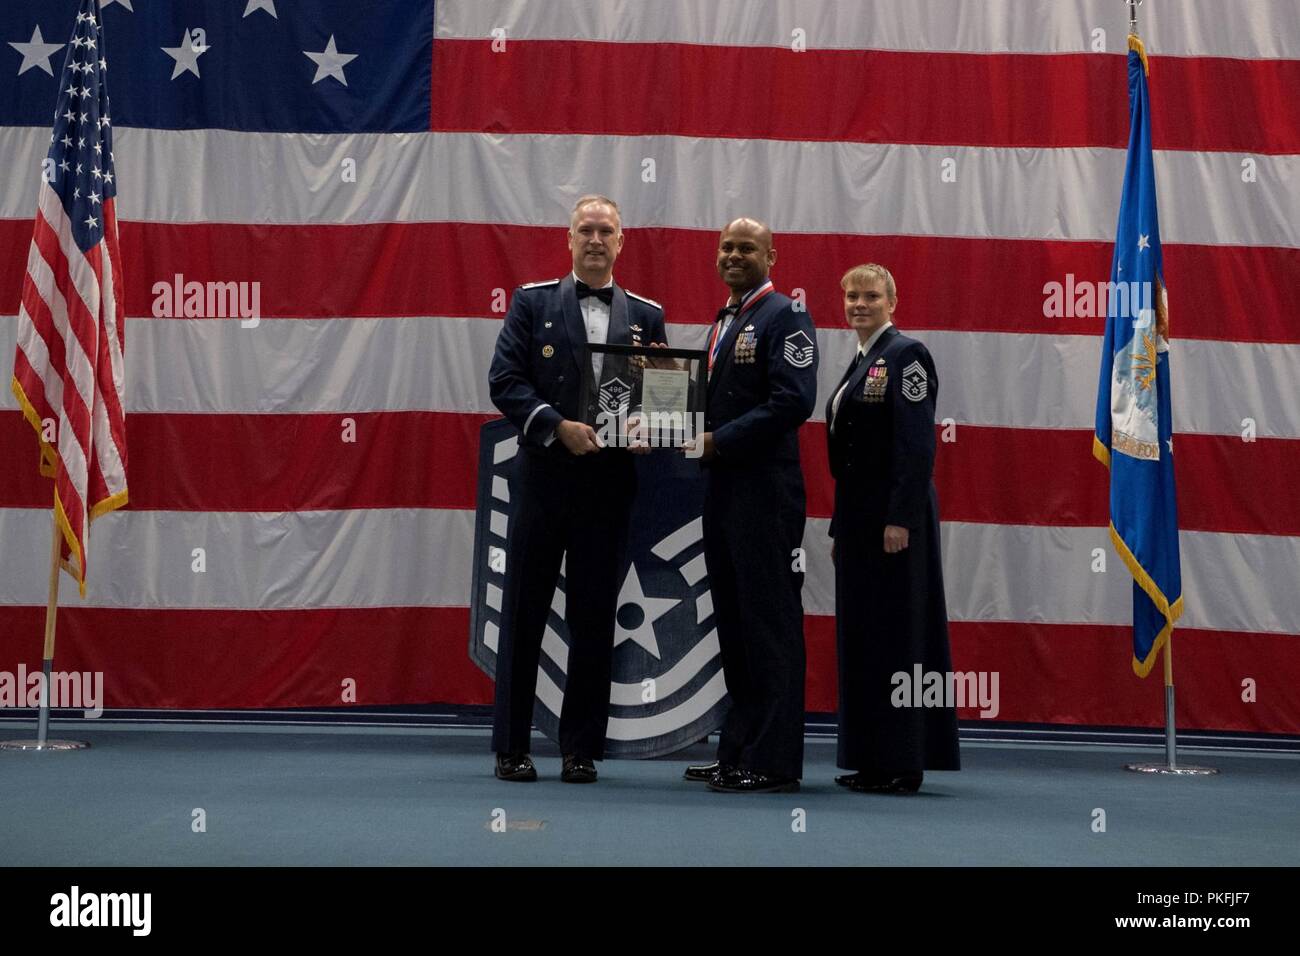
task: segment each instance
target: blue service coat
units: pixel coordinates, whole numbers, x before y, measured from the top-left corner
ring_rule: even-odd
[[[583,372],[580,363],[587,358],[587,337],[572,273],[564,278],[520,286],[514,293],[496,347],[489,373],[490,394],[495,405],[519,430],[523,447],[540,447],[562,420],[586,421],[585,411],[580,407]],[[607,344],[647,345],[653,342],[666,343],[663,309],[657,303],[628,292],[615,284],[610,310]]]
[[[924,345],[890,327],[841,383],[848,382],[833,414],[834,391],[826,407],[828,453],[835,484],[835,503],[830,532],[835,541],[837,656],[839,680],[838,765],[846,769],[887,776],[931,770],[956,770],[960,767],[956,711],[950,706],[896,706],[896,674],[948,673],[951,668],[941,557],[938,500],[932,480],[938,379],[933,360]],[[893,555],[883,551],[883,533],[888,524],[909,529],[909,547]]]

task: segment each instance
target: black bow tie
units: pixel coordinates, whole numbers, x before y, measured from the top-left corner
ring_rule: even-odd
[[[598,289],[594,289],[580,279],[576,281],[577,296],[579,300],[590,296],[594,296],[598,298],[607,305],[612,304],[613,286]]]
[[[719,322],[725,322],[726,319],[736,316],[739,310],[739,305],[729,305],[719,310],[716,321]]]

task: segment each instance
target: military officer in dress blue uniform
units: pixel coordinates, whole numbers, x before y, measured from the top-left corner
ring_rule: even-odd
[[[799,557],[805,522],[805,499],[797,432],[815,407],[817,358],[815,330],[809,313],[775,290],[768,274],[777,257],[769,227],[755,219],[741,218],[727,225],[720,237],[716,268],[731,294],[710,333],[706,429],[699,448],[707,473],[703,537],[717,632],[731,706],[722,728],[716,763],[687,769],[684,776],[724,792],[777,792],[797,790],[802,773],[805,665],[802,600],[803,564]]]
[[[592,782],[597,778],[594,762],[602,757],[607,728],[617,595],[636,483],[634,464],[627,449],[605,447],[581,406],[582,362],[588,360],[587,344],[666,344],[663,308],[620,287],[613,282],[613,266],[623,244],[619,208],[610,198],[585,195],[574,206],[568,238],[574,270],[565,278],[524,285],[515,291],[498,340],[488,379],[493,402],[520,431],[520,452],[516,457],[515,508],[509,531],[497,664],[493,740],[498,778],[516,781],[536,780],[536,770],[528,755],[540,648],[562,561],[565,565],[569,649],[559,732],[564,782]],[[593,371],[598,374],[603,356],[592,354]]]
[[[835,569],[839,700],[838,766],[854,772],[836,778],[836,782],[858,792],[913,793],[920,788],[924,770],[959,770],[957,714],[951,705],[913,707],[912,695],[897,694],[896,673],[913,680],[918,663],[923,673],[950,674],[951,668],[941,562],[938,502],[932,479],[938,382],[933,360],[923,344],[900,333],[891,323],[898,296],[892,275],[882,265],[868,264],[852,268],[843,278],[845,317],[859,338],[854,357],[827,405],[828,454],[835,485],[834,511],[830,530]]]

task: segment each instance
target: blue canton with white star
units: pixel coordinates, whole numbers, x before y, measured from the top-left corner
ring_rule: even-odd
[[[64,59],[53,129],[45,170],[45,178],[58,195],[71,223],[73,237],[83,253],[97,244],[103,236],[103,202],[117,194],[113,162],[110,103],[105,79],[106,67],[102,29],[95,0],[83,0]]]
[[[254,132],[315,132],[328,133],[424,131],[430,125],[435,0],[166,0],[103,0],[101,16],[109,39],[114,76],[114,124],[157,129],[219,129]],[[55,96],[54,78],[82,3],[78,0],[3,0],[0,4],[0,126],[46,126]]]

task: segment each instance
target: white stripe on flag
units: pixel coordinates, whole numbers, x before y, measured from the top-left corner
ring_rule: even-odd
[[[421,410],[497,414],[488,390],[487,369],[501,324],[500,319],[403,317],[399,318],[264,319],[256,329],[245,329],[236,321],[129,319],[133,372],[126,397],[127,411],[187,413],[299,413]],[[959,423],[1003,427],[1092,429],[1100,337],[1010,333],[931,331],[903,326],[900,330],[927,344],[935,358],[940,382],[938,420],[950,417]],[[1253,418],[1257,437],[1300,439],[1300,346],[1175,339],[1174,348],[1175,413],[1178,432],[1240,436],[1245,418]],[[818,421],[852,353],[853,332],[819,328],[819,396],[813,419]],[[669,342],[680,347],[702,347],[708,326],[668,324]],[[8,349],[7,337],[16,323],[0,321],[0,352]],[[310,369],[301,362],[306,353],[322,356]],[[1203,387],[1205,382],[1232,382],[1232,389]],[[0,395],[0,408],[17,406],[6,393]]]
[[[760,210],[776,231],[1113,241],[1115,208],[1125,160],[1125,150],[1101,148],[1041,149],[662,137],[442,133],[287,136],[218,130],[171,131],[120,129],[114,152],[123,159],[118,210],[122,219],[147,221],[307,224],[433,221],[564,225],[576,196],[589,189],[619,197],[627,227],[665,226],[716,231],[738,208]],[[1299,247],[1300,155],[1255,155],[1258,183],[1243,186],[1238,153],[1157,151],[1163,242]],[[27,185],[16,177],[0,182],[0,216],[25,219],[30,196]],[[362,191],[333,175],[341,156],[353,157],[359,169],[383,171]],[[48,137],[48,130],[0,129],[0,155],[6,154],[16,136]],[[940,184],[941,163],[954,158],[960,184]],[[642,159],[656,158],[658,182],[641,182]],[[265,169],[305,170],[303,176],[267,177]],[[163,182],[149,181],[158,168],[181,171]],[[473,177],[446,176],[447,169],[474,169]],[[789,189],[789,183],[818,183],[817,189]]]
[[[791,49],[794,29],[802,29],[808,49],[846,49],[986,53],[1005,52],[1091,54],[1095,29],[1104,29],[1109,53],[1126,53],[1127,8],[1114,0],[977,0],[933,2],[920,4],[914,0],[768,0],[762,4],[747,0],[555,0],[507,0],[503,2],[444,2],[436,4],[436,35],[440,38],[494,39],[493,30],[505,30],[507,41],[539,39],[777,47]],[[1142,10],[1141,26],[1148,48],[1168,56],[1210,56],[1248,58],[1300,58],[1300,16],[1292,0],[1251,0],[1229,5],[1222,0],[1179,0],[1174,8],[1152,3]]]

